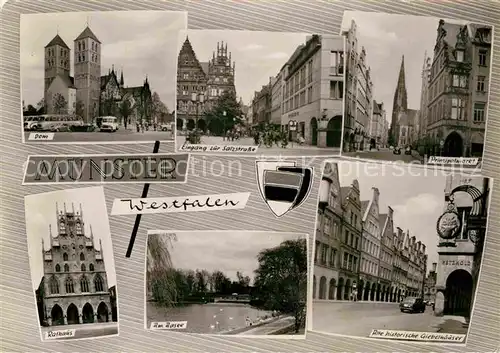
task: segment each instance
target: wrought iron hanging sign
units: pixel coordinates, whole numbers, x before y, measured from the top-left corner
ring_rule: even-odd
[[[461,229],[462,225],[461,221],[460,216],[456,211],[455,205],[451,201],[447,208],[447,210],[438,218],[436,227],[438,235],[443,239],[447,240],[456,238]]]

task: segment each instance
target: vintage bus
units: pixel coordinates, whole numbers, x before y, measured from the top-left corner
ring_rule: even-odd
[[[47,115],[32,116],[24,118],[24,130],[50,131],[54,126],[60,125],[77,126],[83,126],[84,124],[82,118],[76,115],[63,114],[59,115],[55,115],[45,114]]]

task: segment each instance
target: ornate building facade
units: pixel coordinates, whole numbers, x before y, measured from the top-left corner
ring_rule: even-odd
[[[58,33],[45,47],[45,61],[44,92],[45,110],[46,114],[75,114],[81,116],[85,123],[92,123],[100,115],[113,115],[120,116],[120,105],[126,100],[129,107],[128,119],[132,121],[141,120],[151,120],[151,93],[147,79],[142,86],[134,87],[125,87],[122,73],[119,81],[113,68],[107,75],[101,76],[101,50],[102,44],[90,28],[86,27],[74,41],[73,46],[73,76],[71,76],[71,65],[70,60],[71,50]]]
[[[320,186],[314,259],[313,296],[314,300],[336,300],[398,302],[407,296],[423,296],[424,282],[427,258],[425,245],[395,225],[394,210],[389,206],[387,213],[378,214],[379,192],[377,188],[372,188],[372,198],[368,201],[360,201],[360,186],[356,179],[348,186],[340,187],[337,164],[327,161]]]
[[[321,192],[325,194],[326,202],[320,201],[318,208],[316,239],[315,262],[315,273],[314,282],[317,276],[319,283],[317,295],[318,299],[327,299],[331,300],[337,298],[337,291],[342,291],[339,281],[339,272],[342,265],[340,261],[342,255],[340,238],[341,236],[342,210],[340,186],[339,182],[337,164],[330,164],[323,175]]]
[[[217,101],[224,93],[229,92],[236,95],[235,80],[235,63],[231,59],[231,54],[228,50],[227,43],[217,43],[216,51],[213,52],[212,58],[205,62],[200,62],[187,36],[179,52],[177,66],[177,128],[180,130],[190,130],[197,128],[203,130],[218,131],[220,128],[220,122],[214,120],[207,123],[204,118],[204,113],[212,109]]]
[[[357,24],[353,20],[349,29],[343,33],[345,38],[346,72],[345,78],[346,82],[346,92],[344,122],[344,135],[343,148],[345,152],[368,149],[370,144],[370,136],[371,122],[373,111],[373,84],[371,78],[371,71],[367,61],[367,54],[364,46],[358,51],[357,28]]]
[[[427,100],[426,104],[425,137],[426,149],[429,154],[453,157],[482,157],[486,123],[491,56],[492,27],[473,24],[462,25],[450,23],[440,20],[438,26],[433,58],[430,70],[429,90],[428,95],[422,98]]]
[[[57,236],[52,236],[52,227],[49,225],[50,239],[47,251],[42,239],[43,275],[37,294],[37,299],[40,318],[40,323],[45,326],[67,325],[114,321],[113,316],[114,306],[111,300],[114,296],[109,291],[101,241],[99,241],[99,250],[96,246],[91,225],[89,237],[86,235],[84,218],[82,208],[75,212],[74,205],[69,212],[64,204],[64,210],[59,210],[56,205],[57,224],[56,228]]]
[[[438,250],[439,259],[438,259],[436,279],[435,310],[436,315],[446,314],[470,316],[481,265],[488,212],[488,202],[490,191],[490,181],[484,178],[456,175],[451,175],[446,178],[443,213],[437,220],[437,231],[439,239]]]

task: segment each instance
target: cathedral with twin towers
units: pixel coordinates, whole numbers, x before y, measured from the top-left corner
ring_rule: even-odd
[[[60,114],[79,115],[87,125],[93,122],[96,117],[104,115],[117,115],[119,105],[124,101],[128,101],[132,113],[131,116],[132,120],[149,118],[151,113],[147,109],[152,97],[147,76],[142,85],[134,87],[126,87],[124,83],[123,70],[119,75],[114,68],[110,69],[106,75],[101,75],[101,63],[102,43],[88,25],[73,41],[73,53],[58,32],[53,39],[45,46],[44,70],[44,98],[46,114]],[[73,55],[73,70],[71,70],[71,55]]]

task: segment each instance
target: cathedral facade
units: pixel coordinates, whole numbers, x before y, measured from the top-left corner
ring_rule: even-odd
[[[52,227],[49,225],[50,241],[47,249],[42,238],[43,276],[37,294],[37,302],[41,325],[46,326],[68,325],[117,321],[113,303],[113,293],[108,286],[107,277],[101,241],[99,241],[99,250],[96,246],[91,225],[89,237],[85,233],[85,225],[82,208],[75,212],[74,205],[69,212],[64,204],[63,210],[59,210],[56,205],[57,224],[56,229],[56,236],[52,236]]]
[[[181,48],[178,56],[177,77],[177,128],[179,131],[184,130],[190,130],[198,128],[204,131],[209,130],[213,132],[220,129],[218,121],[214,120],[207,122],[204,118],[204,114],[212,109],[219,98],[225,93],[230,93],[236,96],[235,79],[235,64],[231,59],[231,54],[228,50],[227,43],[217,43],[216,51],[213,52],[212,58],[205,62],[199,61],[190,41],[186,38]],[[221,120],[225,119],[221,116]]]
[[[44,91],[45,113],[50,114],[75,114],[83,118],[84,123],[90,124],[100,115],[114,115],[123,117],[121,113],[125,111],[129,120],[141,119],[150,120],[151,116],[151,93],[147,77],[142,86],[134,87],[125,87],[122,73],[119,82],[113,69],[107,75],[101,76],[101,42],[88,26],[87,26],[74,41],[73,52],[73,76],[71,76],[71,66],[70,61],[71,49],[58,34],[45,46],[44,75]],[[121,104],[126,101],[127,108],[121,108]],[[111,100],[113,109],[109,109]]]

